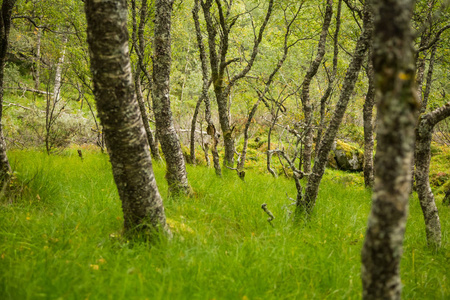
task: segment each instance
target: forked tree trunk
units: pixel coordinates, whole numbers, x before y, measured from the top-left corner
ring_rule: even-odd
[[[232,28],[236,23],[238,17],[231,16],[232,1],[226,4],[227,8],[226,12],[221,5],[227,1],[218,0],[206,0],[201,2],[202,9],[204,14],[208,34],[209,56],[211,71],[211,75],[219,113],[219,119],[223,135],[225,152],[224,155],[224,166],[233,167],[234,163],[235,145],[233,137],[233,128],[230,123],[230,110],[228,100],[232,88],[238,81],[246,76],[251,69],[257,57],[259,46],[273,10],[274,0],[269,0],[267,11],[264,20],[254,41],[252,52],[246,66],[238,73],[231,78],[227,84],[225,84],[225,72],[228,65],[238,60],[234,59],[227,61],[228,48],[229,44],[229,35]],[[217,23],[211,13],[211,9],[214,2],[216,3],[219,17]],[[217,52],[216,46],[217,30],[215,23],[220,27],[220,48]]]
[[[170,104],[170,80],[171,58],[171,18],[172,14],[173,0],[156,0],[155,5],[154,55],[153,62],[153,109],[155,117],[157,134],[160,141],[162,150],[164,154],[167,168],[166,177],[169,187],[169,192],[173,194],[189,194],[191,190],[188,182],[184,158],[181,149],[179,139],[175,130]]]
[[[321,180],[323,176],[328,158],[328,156],[342,120],[359,74],[360,69],[370,42],[373,30],[372,27],[372,18],[369,4],[371,3],[367,0],[364,7],[364,11],[363,22],[364,20],[363,31],[358,40],[349,66],[344,80],[340,97],[335,109],[333,116],[321,142],[318,154],[313,168],[305,189],[304,206],[298,206],[295,213],[299,216],[305,212],[309,215],[312,212],[315,205]]]
[[[374,145],[373,128],[373,108],[375,104],[375,81],[372,58],[373,53],[372,48],[369,48],[368,62],[367,71],[368,82],[369,84],[367,92],[363,109],[364,131],[364,182],[366,188],[372,188],[374,181],[373,156]]]
[[[16,0],[3,0],[0,15],[0,189],[9,180],[10,176],[11,169],[7,155],[6,149],[6,145],[3,132],[3,125],[2,120],[3,106],[4,84],[4,71],[6,59],[7,51],[9,44],[9,35],[11,24],[11,18],[12,10],[15,4]]]
[[[400,299],[401,295],[400,262],[408,209],[408,200],[411,189],[411,164],[413,157],[415,136],[414,132],[417,119],[419,104],[415,86],[414,52],[412,46],[411,18],[414,2],[413,0],[398,1],[374,0],[375,27],[373,64],[375,72],[379,122],[377,130],[377,148],[375,160],[375,180],[372,199],[372,206],[368,221],[368,226],[362,251],[362,273],[363,299]]]
[[[445,105],[425,115],[421,115],[416,132],[415,161],[416,169],[415,173],[416,183],[416,188],[423,213],[426,227],[426,231],[427,241],[430,246],[434,248],[439,248],[441,244],[441,227],[437,208],[435,202],[434,195],[431,189],[429,179],[429,174],[431,155],[431,143],[434,126],[441,121],[450,116],[450,102]]]
[[[322,29],[317,48],[317,54],[314,60],[311,64],[304,78],[302,85],[302,91],[301,98],[306,126],[305,131],[303,155],[303,167],[305,173],[310,173],[311,169],[311,160],[313,145],[313,115],[312,106],[310,102],[310,93],[309,91],[311,82],[315,75],[325,54],[325,49],[328,33],[328,29],[331,23],[333,8],[333,0],[327,0],[326,9]]]
[[[87,29],[95,96],[97,104],[98,114],[103,126],[106,142],[114,177],[122,204],[125,232],[130,233],[135,232],[146,233],[158,230],[169,232],[164,211],[163,203],[156,184],[148,145],[138,104],[135,97],[129,56],[127,22],[127,4],[125,0],[110,1],[106,0],[86,0],[85,7],[88,27]]]

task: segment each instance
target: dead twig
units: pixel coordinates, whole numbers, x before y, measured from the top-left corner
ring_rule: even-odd
[[[265,204],[264,202],[261,206],[261,207],[264,211],[269,217],[267,220],[272,227],[274,227],[274,225],[270,222],[273,221],[275,218],[271,211],[269,210],[268,210],[266,202]]]

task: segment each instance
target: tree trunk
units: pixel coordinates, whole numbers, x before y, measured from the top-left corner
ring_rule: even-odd
[[[199,0],[195,0],[193,10],[192,10],[196,33],[196,37],[198,45],[201,64],[202,76],[203,81],[201,98],[205,103],[205,118],[208,125],[207,130],[208,133],[211,137],[211,142],[212,146],[211,151],[213,158],[213,162],[215,170],[217,176],[221,176],[222,173],[220,165],[219,156],[217,149],[217,145],[219,140],[215,127],[212,120],[208,90],[211,84],[208,74],[207,59],[205,48],[202,37],[198,14],[199,10]],[[209,163],[209,159],[207,155],[207,149],[204,155],[206,155],[207,163]],[[191,140],[191,150],[194,146]],[[193,128],[195,126],[194,121],[192,123]],[[195,154],[192,149],[190,152]],[[213,63],[211,60],[211,64]]]
[[[369,84],[367,92],[363,109],[364,131],[364,182],[366,188],[372,188],[374,182],[373,159],[374,142],[373,131],[373,109],[375,102],[375,81],[372,58],[373,52],[371,46],[369,50],[367,71],[367,75]]]
[[[431,143],[434,126],[441,121],[450,116],[450,102],[445,105],[427,114],[421,116],[416,131],[415,161],[416,169],[415,175],[416,181],[416,188],[423,213],[426,227],[426,233],[428,244],[434,248],[439,248],[441,244],[441,229],[440,222],[434,196],[429,183],[429,172],[431,156]]]
[[[11,24],[11,17],[12,11],[16,1],[14,0],[3,0],[0,15],[0,184],[2,188],[8,181],[10,177],[11,169],[7,155],[6,148],[5,137],[4,139],[2,118],[3,108],[4,82],[4,71],[7,53],[7,51],[9,44],[9,35]]]
[[[253,106],[252,109],[249,114],[248,117],[244,130],[244,142],[242,151],[240,155],[240,159],[237,168],[241,172],[244,168],[246,157],[248,145],[249,135],[248,133],[251,122],[256,113],[256,112],[261,100],[260,96],[257,101]]]
[[[207,27],[211,71],[211,75],[219,113],[219,119],[223,135],[225,152],[224,157],[224,165],[233,167],[234,163],[235,146],[233,136],[233,131],[234,127],[231,127],[230,120],[230,108],[228,104],[228,98],[234,85],[239,80],[245,77],[251,69],[258,54],[258,48],[262,40],[263,34],[272,13],[274,0],[269,0],[267,12],[263,23],[255,39],[251,55],[245,67],[237,74],[230,79],[226,86],[224,78],[226,69],[228,65],[236,61],[235,59],[227,61],[229,35],[232,28],[235,25],[238,18],[230,16],[230,10],[232,3],[227,4],[228,8],[226,12],[223,11],[221,0],[216,0],[217,8],[219,16],[218,21],[221,30],[219,54],[216,50],[216,44],[217,30],[215,26],[216,22],[211,14],[212,0],[201,1],[201,3]]]
[[[39,90],[40,84],[40,67],[41,45],[42,29],[36,27],[37,33],[36,50],[34,71],[35,87],[36,90]]]
[[[134,80],[135,80],[135,90],[141,114],[148,143],[150,147],[152,158],[157,161],[160,161],[161,159],[158,146],[156,143],[151,130],[148,116],[146,108],[142,91],[140,73],[141,75],[141,69],[138,64],[136,67],[136,72]]]
[[[54,85],[53,98],[54,103],[60,102],[61,98],[61,94],[60,94],[62,82],[62,70],[65,59],[65,54],[67,41],[67,37],[65,35],[63,38],[63,48],[61,52],[61,55],[56,66],[55,77]]]
[[[136,13],[136,5],[135,0],[131,2],[132,6],[132,14],[133,32],[132,34],[133,46],[138,57],[138,62],[136,67],[135,78],[135,90],[145,129],[148,142],[151,150],[152,158],[157,161],[161,160],[158,146],[151,130],[148,116],[147,111],[145,105],[140,76],[142,71],[142,66],[144,65],[143,58],[143,54],[145,49],[144,42],[144,29],[147,16],[147,0],[142,0],[139,27],[137,26]],[[150,80],[152,78],[147,78]]]
[[[421,108],[420,112],[421,114],[425,113],[427,108],[429,96],[431,91],[432,82],[432,78],[434,69],[435,56],[437,48],[438,43],[435,43],[432,49],[430,59],[428,70],[427,74],[425,92],[424,90],[423,98],[421,102]]]
[[[110,1],[106,0],[86,0],[86,9],[88,41],[90,49],[91,67],[98,113],[103,126],[114,177],[122,204],[125,232],[130,233],[137,232],[146,234],[158,230],[169,233],[162,200],[158,190],[153,172],[149,149],[138,104],[135,97],[129,56],[127,24],[127,5],[125,0]]]
[[[200,110],[201,102],[202,104],[203,100],[202,94],[197,101],[196,106],[194,110],[194,112],[191,123],[190,140],[190,163],[194,165],[196,165],[195,151],[195,133],[198,115]]]
[[[342,0],[339,0],[336,15],[336,25],[333,40],[333,49],[334,47],[333,56],[333,64],[332,73],[330,77],[329,75],[328,82],[328,86],[324,94],[321,98],[320,103],[320,118],[319,125],[317,133],[316,141],[315,154],[316,158],[319,152],[320,144],[325,123],[325,115],[326,107],[328,100],[332,94],[333,86],[337,73],[337,68],[339,52],[339,43],[338,45],[340,27],[341,21],[341,14]]]
[[[307,182],[304,199],[305,207],[298,206],[295,214],[300,215],[304,213],[310,214],[313,210],[317,197],[320,183],[323,176],[328,159],[328,156],[342,120],[355,85],[364,57],[372,36],[372,18],[370,8],[367,3],[371,2],[367,1],[364,7],[364,24],[363,31],[358,40],[349,66],[343,84],[341,94],[332,118],[323,138],[321,142],[319,151],[313,168]]]
[[[411,166],[415,136],[414,132],[419,105],[415,84],[414,52],[412,47],[411,18],[414,0],[396,1],[374,0],[375,24],[373,65],[375,70],[376,86],[376,91],[378,98],[378,112],[380,120],[377,130],[377,148],[375,160],[375,180],[367,231],[362,251],[362,273],[363,299],[400,299],[401,295],[400,262],[408,209],[408,200],[411,189]]]
[[[317,48],[317,53],[316,57],[310,66],[304,78],[302,85],[302,92],[301,97],[306,127],[305,128],[303,156],[303,167],[305,173],[311,173],[311,160],[313,144],[313,131],[312,127],[313,115],[312,106],[310,102],[310,95],[309,90],[311,82],[316,73],[325,54],[325,49],[329,25],[330,27],[333,10],[333,0],[327,0],[326,8],[323,25]]]
[[[170,80],[171,58],[171,18],[172,14],[173,0],[156,0],[155,5],[155,22],[153,72],[153,109],[155,117],[157,134],[159,138],[166,161],[167,170],[166,177],[169,187],[169,192],[175,194],[189,194],[191,190],[188,182],[184,158],[181,149],[180,142],[174,127],[170,103]]]

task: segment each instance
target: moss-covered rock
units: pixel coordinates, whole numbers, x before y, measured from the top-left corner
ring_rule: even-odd
[[[338,169],[349,171],[361,171],[363,168],[364,157],[363,152],[359,149],[342,141],[338,140],[333,144],[332,152],[330,153],[334,153],[334,159],[336,163]],[[330,163],[330,157],[329,159],[329,165],[332,166],[332,163]]]
[[[334,151],[333,150],[331,151],[330,152],[328,156],[328,160],[327,167],[333,169],[338,169],[338,165],[336,160]]]

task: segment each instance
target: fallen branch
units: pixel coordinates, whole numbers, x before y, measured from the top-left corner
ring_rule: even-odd
[[[28,107],[18,104],[6,102],[2,102],[4,103],[3,107],[9,107],[14,106],[22,108],[26,110],[35,111],[43,113],[46,111],[44,111],[33,108]]]
[[[53,93],[45,91],[43,91],[31,88],[25,86],[21,86],[21,84],[22,83],[18,82],[18,87],[6,87],[6,89],[21,90],[25,92],[31,92],[39,94],[48,95],[53,95]]]
[[[267,209],[267,204],[265,203],[264,202],[261,206],[261,207],[264,211],[269,217],[267,220],[272,227],[274,227],[274,225],[270,222],[273,221],[275,218],[271,211]]]
[[[238,175],[241,180],[244,180],[245,176],[245,171],[240,171],[236,168],[233,168],[229,166],[226,166],[227,168],[231,170],[235,170],[236,171]]]

